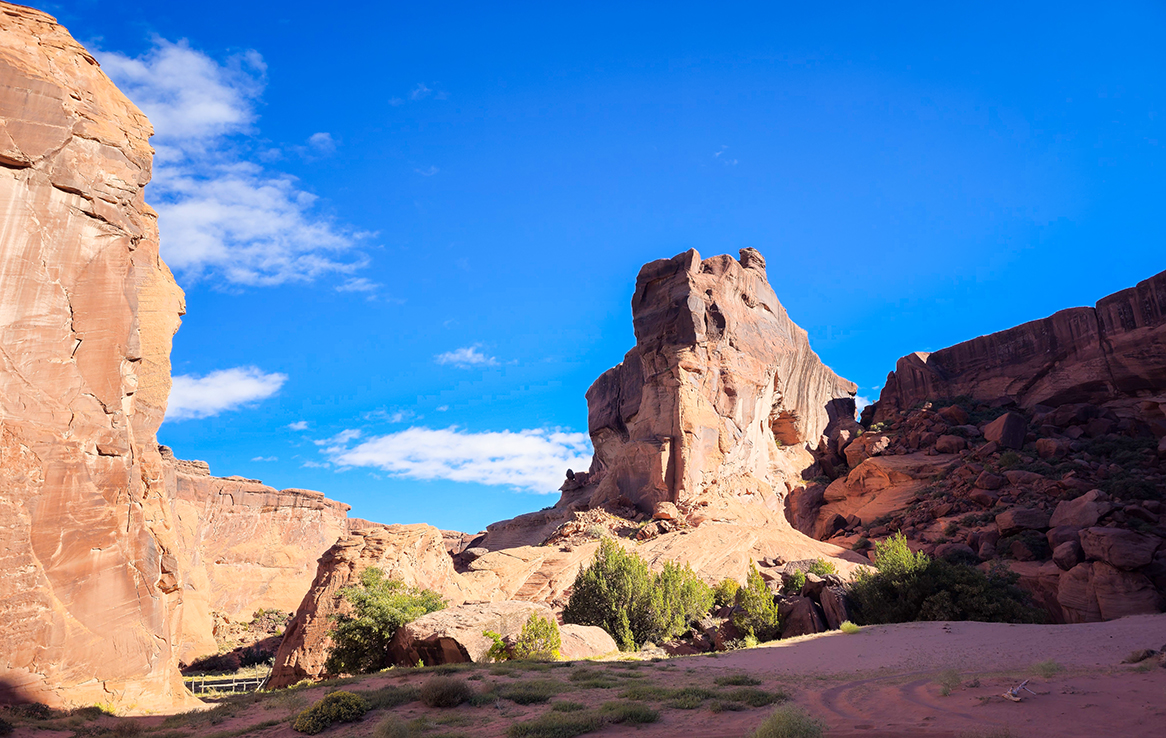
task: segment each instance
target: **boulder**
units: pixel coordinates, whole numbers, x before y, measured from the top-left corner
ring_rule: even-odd
[[[1014,412],[1007,412],[985,426],[983,430],[984,438],[990,442],[995,442],[1002,447],[1019,450],[1023,447],[1028,426],[1028,422],[1024,416]]]
[[[1055,549],[1064,542],[1072,542],[1079,543],[1079,533],[1082,528],[1075,526],[1062,525],[1050,528],[1046,534],[1046,538],[1051,549]]]
[[[987,471],[983,471],[978,476],[974,482],[974,486],[979,489],[988,490],[997,490],[1006,485],[1006,478]]]
[[[941,435],[937,440],[935,446],[936,451],[943,454],[955,454],[967,447],[967,443],[965,439],[959,436],[951,435]]]
[[[665,501],[660,501],[655,504],[653,511],[653,520],[676,520],[680,518],[680,514],[678,509],[675,504]]]
[[[938,545],[935,550],[935,557],[940,558],[965,562],[974,561],[979,558],[975,550],[970,546],[965,543],[947,543]]]
[[[1073,526],[1079,528],[1095,526],[1102,516],[1110,511],[1112,506],[1104,500],[1104,494],[1099,490],[1092,490],[1076,498],[1060,502],[1051,517],[1049,522],[1052,527],[1065,526]]]
[[[788,638],[826,631],[826,622],[819,605],[809,598],[796,596],[783,598],[779,603],[779,613],[781,620],[781,638]]]
[[[886,435],[875,433],[866,433],[850,443],[844,451],[849,468],[854,469],[866,459],[883,453],[890,445],[890,438]]]
[[[937,413],[951,424],[957,426],[966,424],[969,420],[969,414],[961,407],[957,405],[952,405],[939,409]]]
[[[996,516],[995,521],[1001,536],[1008,536],[1023,530],[1043,530],[1049,527],[1049,516],[1047,512],[1038,509],[1012,508]]]
[[[820,602],[827,627],[832,630],[838,629],[842,622],[850,620],[849,603],[845,588],[840,586],[826,586],[820,594]]]
[[[1157,613],[1162,611],[1163,597],[1144,574],[1121,570],[1102,562],[1094,562],[1092,570],[1092,579],[1102,620],[1110,620],[1132,615]]]
[[[1162,539],[1155,536],[1140,534],[1126,529],[1107,527],[1091,527],[1083,529],[1080,533],[1080,542],[1086,558],[1105,562],[1120,569],[1133,570],[1150,564],[1156,551],[1162,546]]]
[[[554,613],[545,605],[530,602],[504,601],[500,602],[468,604],[452,607],[425,615],[399,628],[390,643],[389,650],[394,663],[400,666],[412,666],[422,661],[427,666],[439,664],[488,661],[488,653],[494,641],[484,633],[490,631],[500,634],[504,642],[513,643],[531,616],[536,615],[554,622]]]
[[[1058,584],[1057,602],[1061,607],[1066,623],[1100,622],[1102,618],[1092,577],[1092,563],[1081,563],[1061,575]]]
[[[1047,438],[1040,438],[1036,441],[1035,446],[1038,456],[1044,460],[1052,460],[1059,459],[1065,456],[1069,450],[1067,443],[1059,439]]]
[[[1083,550],[1079,542],[1075,541],[1065,541],[1057,546],[1053,551],[1052,556],[1052,561],[1061,569],[1067,571],[1071,569],[1084,560]]]
[[[1003,473],[1009,484],[1016,486],[1023,486],[1035,484],[1046,479],[1043,475],[1028,471],[1022,470],[1010,470]]]
[[[603,657],[618,651],[618,647],[612,636],[600,627],[574,624],[564,624],[559,626],[561,640],[560,655],[563,660],[571,661]]]

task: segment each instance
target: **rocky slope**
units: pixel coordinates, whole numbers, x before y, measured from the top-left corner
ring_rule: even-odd
[[[868,551],[870,542],[901,531],[918,549],[987,566],[1001,562],[1012,568],[1054,622],[1088,622],[1162,610],[1166,600],[1166,272],[1100,301],[1096,308],[1075,309],[927,355],[914,354],[899,360],[876,406],[863,414],[869,428],[836,425],[819,459],[827,478],[792,493],[787,514],[796,527],[813,536]]]
[[[0,231],[0,683],[5,694],[55,704],[64,701],[171,707],[189,701],[178,678],[172,645],[183,616],[174,514],[167,500],[164,465],[154,437],[165,411],[170,384],[169,346],[184,309],[182,293],[159,256],[156,217],[142,197],[151,172],[150,123],[115,87],[88,53],[48,16],[32,9],[0,3]]]

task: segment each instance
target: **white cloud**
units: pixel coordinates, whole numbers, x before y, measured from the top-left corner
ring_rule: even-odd
[[[357,429],[345,429],[334,436],[326,439],[315,440],[312,442],[319,446],[326,446],[331,447],[327,450],[332,450],[332,447],[339,447],[362,436],[362,432]]]
[[[410,93],[410,98],[413,100],[419,100],[426,97],[432,93],[432,89],[427,86],[423,83],[418,83],[416,88]]]
[[[401,423],[418,417],[414,411],[409,409],[404,409],[390,410],[382,408],[362,414],[364,419],[370,421],[383,422],[391,424]]]
[[[438,479],[506,486],[537,493],[551,493],[561,486],[567,469],[585,469],[590,466],[592,449],[587,435],[550,429],[472,433],[452,427],[441,429],[414,427],[403,431],[368,439],[351,448],[337,447],[326,450],[333,463],[340,466],[377,468],[401,477],[426,480]]]
[[[316,196],[302,189],[292,175],[267,169],[250,158],[273,158],[259,151],[249,154],[247,137],[256,119],[255,103],[264,86],[265,65],[259,53],[251,51],[232,57],[222,64],[186,44],[156,39],[152,50],[134,59],[115,52],[97,52],[103,69],[146,114],[157,130],[152,142],[156,150],[154,177],[146,195],[159,214],[162,254],[169,264],[187,280],[214,277],[238,284],[269,285],[312,280],[329,273],[350,273],[365,263],[352,252],[359,241],[368,235],[337,224],[314,210]],[[328,133],[315,133],[308,142],[318,154],[334,143]]]
[[[273,462],[278,461],[278,457],[274,456],[266,457],[261,456],[257,456],[250,459],[255,462]]]
[[[479,351],[479,345],[460,348],[453,351],[442,353],[435,356],[435,361],[442,365],[452,365],[462,368],[469,368],[475,366],[495,366],[499,364],[495,357],[488,356]]]
[[[861,396],[856,396],[855,399],[856,411],[856,415],[859,415],[864,408],[872,404],[871,400],[869,398]]]
[[[441,412],[445,412],[449,410],[449,406],[447,405],[443,405],[436,407],[436,411]]]
[[[301,420],[288,424],[288,428],[295,431],[302,431],[306,430],[309,426],[309,422],[305,420]]]
[[[214,371],[202,377],[191,375],[175,375],[165,418],[171,421],[210,417],[275,395],[287,379],[286,375],[279,373],[265,373],[256,367],[250,366]]]
[[[343,283],[335,288],[338,292],[375,292],[381,285],[363,277],[357,277],[355,278],[350,278]]]
[[[426,177],[430,177],[436,175],[440,170],[436,167],[431,165],[425,169],[416,168],[414,169],[415,173],[419,174]]]
[[[308,138],[308,145],[319,154],[329,154],[334,152],[337,144],[329,132],[318,132]]]

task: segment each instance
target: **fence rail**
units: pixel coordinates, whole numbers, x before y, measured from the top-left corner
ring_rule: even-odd
[[[251,677],[208,677],[200,676],[184,677],[184,685],[196,695],[214,692],[224,692],[233,693],[259,691],[265,685],[270,676],[270,671],[265,675],[259,675]]]

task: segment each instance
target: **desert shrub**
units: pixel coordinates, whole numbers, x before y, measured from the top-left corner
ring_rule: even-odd
[[[563,687],[559,682],[552,680],[535,680],[504,685],[499,687],[497,691],[499,696],[521,705],[537,704],[547,702],[554,696],[562,691]]]
[[[696,709],[700,707],[704,701],[718,696],[710,690],[698,687],[683,687],[671,691],[670,697],[665,706],[676,709]]]
[[[761,684],[761,680],[755,678],[746,674],[736,674],[718,677],[714,680],[716,685],[723,686],[755,686]]]
[[[508,738],[568,738],[600,730],[606,722],[598,714],[589,712],[570,713],[548,712],[533,720],[514,723],[508,729],[507,734]]]
[[[795,595],[799,593],[806,584],[806,576],[804,572],[796,569],[782,585],[782,594],[787,595]]]
[[[935,679],[940,686],[942,696],[948,696],[961,685],[962,681],[960,673],[954,669],[946,669]]]
[[[732,606],[735,602],[740,585],[735,579],[726,578],[719,583],[714,589],[714,606],[720,607]]]
[[[419,693],[419,697],[422,703],[430,707],[439,708],[455,707],[470,699],[473,694],[473,689],[462,679],[454,677],[439,676],[431,679],[422,686]]]
[[[830,575],[837,575],[837,570],[836,565],[831,562],[819,558],[814,560],[806,570],[808,573],[812,573],[818,576],[824,577]]]
[[[856,621],[863,624],[891,623],[924,620],[966,620],[1025,623],[1041,622],[1044,618],[1039,611],[1029,606],[1027,593],[1015,586],[1016,576],[1004,569],[995,569],[988,574],[966,565],[928,557],[924,554],[911,552],[904,537],[900,534],[876,544],[875,573],[861,571],[848,589]]]
[[[407,684],[400,685],[387,685],[376,690],[361,692],[359,693],[369,705],[370,710],[393,708],[417,700],[419,696],[419,689],[415,685]]]
[[[1045,661],[1034,663],[1031,668],[1032,672],[1038,676],[1047,679],[1051,678],[1064,671],[1064,667],[1054,660],[1050,659]]]
[[[509,659],[510,654],[500,632],[487,630],[482,633],[487,638],[491,639],[492,643],[486,654],[487,661],[492,662],[501,662]]]
[[[552,620],[540,617],[536,613],[532,613],[516,640],[513,651],[515,659],[558,659],[561,645],[561,636],[557,623]]]
[[[740,687],[725,692],[721,695],[722,699],[734,702],[744,703],[753,707],[759,707],[768,705],[788,699],[787,695],[782,691],[770,692],[753,687]]]
[[[771,592],[755,566],[751,564],[746,583],[738,592],[738,603],[742,609],[733,616],[734,623],[747,637],[751,636],[760,641],[768,641],[777,637],[780,625],[777,605]]]
[[[862,627],[848,620],[842,622],[838,628],[845,634],[858,634],[861,630]]]
[[[355,674],[377,672],[391,665],[388,649],[389,642],[399,627],[425,614],[443,609],[446,603],[437,592],[409,587],[396,580],[388,579],[382,569],[370,567],[361,572],[359,585],[341,589],[341,595],[352,605],[353,613],[338,616],[330,635],[334,645],[326,662],[327,671],[334,674],[344,673]]]
[[[634,724],[640,724],[656,722],[659,718],[658,712],[642,704],[633,702],[608,702],[599,707],[598,711],[605,722],[619,724],[625,723]]]
[[[307,734],[318,734],[337,722],[352,722],[360,719],[369,709],[368,703],[361,696],[345,691],[338,691],[329,694],[298,715],[293,725],[295,731]]]
[[[823,735],[824,725],[819,721],[809,716],[797,707],[790,706],[780,708],[770,715],[758,728],[753,734],[753,738],[818,738]]]
[[[659,574],[653,576],[646,562],[633,552],[626,551],[611,539],[604,538],[592,564],[577,575],[569,602],[563,612],[563,622],[602,627],[613,636],[621,650],[634,650],[648,641],[661,642],[677,637],[685,631],[691,622],[707,614],[713,603],[713,590],[698,579],[688,566],[681,567],[669,562]]]
[[[407,722],[401,718],[393,714],[389,714],[377,724],[372,734],[373,738],[411,738],[411,732]]]
[[[552,704],[551,709],[556,712],[577,712],[586,709],[585,705],[581,703],[570,701],[560,701]]]

